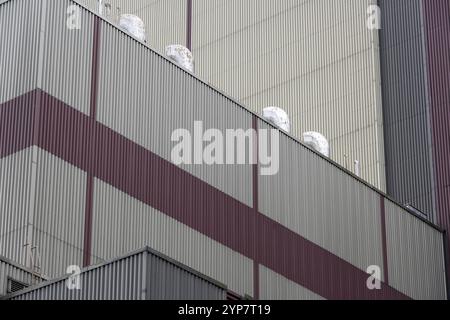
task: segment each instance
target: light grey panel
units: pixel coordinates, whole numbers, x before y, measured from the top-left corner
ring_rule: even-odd
[[[53,0],[40,0],[45,2],[43,19],[44,21],[43,28],[42,51],[40,59],[40,69],[42,70],[38,80],[38,84],[41,89],[76,109],[89,115],[89,109],[91,89],[92,52],[94,31],[93,24],[93,16],[86,10],[78,5],[80,17],[80,29],[72,29],[68,28],[67,23],[71,21],[71,16],[72,12],[68,15],[68,8],[76,3],[72,1],[68,0],[51,1]]]
[[[161,53],[165,53],[166,46],[172,44],[177,44],[186,45],[186,28],[187,0],[104,0],[103,3],[110,5],[111,11],[103,9],[102,17],[108,20],[118,26],[120,14],[132,14],[141,18],[145,25],[147,39],[146,44]],[[74,0],[85,6],[94,12],[99,14],[98,0]]]
[[[39,46],[40,8],[40,1],[14,0],[0,4],[0,103],[5,102],[30,91],[36,87],[37,79],[37,55]]]
[[[193,50],[199,77],[228,94],[253,111],[261,113],[263,108],[274,105],[285,109],[290,117],[292,134],[300,139],[305,131],[319,131],[329,139],[332,149],[331,158],[342,165],[349,161],[348,169],[354,172],[353,161],[359,160],[361,177],[382,191],[385,187],[383,129],[378,33],[367,28],[368,8],[376,0],[339,0],[292,1],[252,0],[247,1],[231,0],[199,0],[193,2]]]
[[[445,272],[443,240],[442,233],[421,221],[396,205],[390,201],[386,201],[386,223],[387,245],[387,252],[389,276],[389,284],[400,291],[415,299],[445,300],[446,296]]]
[[[56,157],[40,149],[37,160],[36,193],[36,199],[34,209],[34,225],[33,244],[36,248],[36,253],[40,261],[40,272],[46,276],[53,277],[65,274],[69,265],[82,265],[82,258],[85,203],[86,189],[86,173]]]
[[[26,254],[27,232],[29,205],[29,200],[31,188],[31,162],[32,148],[29,148],[4,158],[0,159],[0,255],[4,256],[23,265],[26,263]]]

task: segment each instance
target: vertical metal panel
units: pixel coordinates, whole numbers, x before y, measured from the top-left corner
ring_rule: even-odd
[[[41,61],[40,61],[42,73],[39,77],[38,87],[48,93],[80,111],[89,114],[90,91],[91,82],[93,31],[93,18],[90,13],[82,7],[78,6],[79,10],[80,29],[72,29],[68,27],[77,17],[75,12],[67,9],[75,4],[74,2],[69,0],[57,1],[39,0],[48,2],[45,8],[43,30]]]
[[[13,262],[0,256],[0,297],[7,294],[8,279],[10,278],[12,279],[28,285],[34,285],[44,280],[35,274],[30,270],[25,269],[25,268],[20,266]]]
[[[60,278],[49,283],[44,283],[38,286],[10,296],[11,300],[143,300],[147,299],[154,300],[166,299],[175,300],[181,299],[186,300],[224,300],[226,292],[224,287],[193,271],[160,255],[146,249],[98,266],[83,270],[80,276],[81,290],[69,290],[66,285],[67,277]]]
[[[383,0],[379,2],[382,10],[382,28],[380,32],[384,126],[385,135],[387,191],[394,198],[404,204],[411,204],[428,215],[434,222],[433,186],[432,160],[429,124],[429,105],[427,99],[426,60],[424,56],[424,32],[422,22],[422,0],[406,1],[389,1]]]
[[[33,242],[41,261],[41,273],[53,277],[65,274],[67,267],[71,265],[82,266],[83,232],[85,197],[86,173],[56,157],[40,149],[37,161],[38,172],[36,182],[36,194]]]
[[[232,290],[243,295],[253,295],[253,264],[251,260],[177,221],[100,181],[96,180],[94,189],[93,220],[93,254],[105,260],[120,255],[147,245],[164,254],[200,272],[225,284]]]
[[[445,268],[443,249],[442,234],[436,230],[397,206],[393,202],[386,200],[386,224],[389,279],[390,285],[407,294],[415,299],[446,299]]]
[[[295,232],[333,253],[365,271],[369,265],[377,265],[382,266],[382,256],[379,194],[328,162],[312,151],[286,136],[280,135],[280,162],[279,173],[273,176],[259,176],[259,207],[261,212]],[[258,128],[266,130],[270,127],[259,120]]]
[[[224,136],[227,129],[248,129],[252,127],[252,117],[250,113],[179,68],[150,50],[146,50],[141,44],[126,36],[114,27],[103,23],[101,37],[98,113],[98,121],[165,159],[171,162],[171,152],[176,143],[170,140],[175,129],[188,129],[194,140],[194,121],[201,121],[204,129],[218,129]],[[252,204],[252,169],[251,165],[182,165],[183,169],[251,207]]]
[[[293,135],[301,139],[304,131],[320,131],[331,141],[332,159],[354,171],[353,160],[359,160],[361,167],[361,176],[375,186],[383,190],[385,186],[382,120],[378,38],[377,31],[371,31],[366,27],[368,6],[377,2],[372,0],[347,0],[343,1],[323,0],[316,1],[264,0],[239,1],[199,0],[194,2],[193,25],[193,51],[199,76],[238,100],[253,111],[260,113],[264,107],[274,105],[284,108],[291,118]]]
[[[26,246],[26,233],[28,221],[28,201],[30,193],[31,159],[31,148],[29,148],[4,158],[0,159],[0,255],[4,256],[23,265],[26,263],[25,257],[26,253],[25,244]]]
[[[103,2],[111,5],[111,10],[110,14],[105,13],[101,16],[118,25],[119,14],[134,14],[141,18],[145,25],[146,29],[147,39],[146,43],[153,49],[161,53],[165,53],[166,46],[172,44],[179,44],[186,45],[186,24],[187,0],[141,0],[137,1],[123,0],[108,0]],[[74,0],[98,14],[99,12],[98,0]]]
[[[40,5],[39,1],[30,1],[18,0],[20,1],[7,2],[0,4],[0,43],[3,43],[0,47],[0,103],[5,102],[22,94],[27,93],[36,87],[37,77],[37,50],[39,42],[39,30],[41,15],[37,14],[39,11]]]
[[[295,283],[278,274],[267,268],[263,266],[259,266],[260,274],[260,289],[261,287],[260,296],[260,300],[322,300],[322,297]]]
[[[447,230],[447,248],[450,248],[450,241],[448,236],[450,229],[450,147],[449,143],[450,131],[449,125],[450,121],[450,23],[450,5],[449,1],[433,0],[428,1],[423,1],[425,17],[425,26],[427,34],[427,50],[429,66],[429,80],[434,158],[435,160],[435,184],[437,199],[438,223]],[[446,253],[450,257],[450,250]],[[447,270],[450,274],[450,265]]]

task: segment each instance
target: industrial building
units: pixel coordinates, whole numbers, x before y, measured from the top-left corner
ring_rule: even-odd
[[[410,8],[380,0],[386,26],[384,31],[366,29],[367,7],[377,1],[257,1],[174,0],[166,1],[111,1],[99,11],[97,1],[65,0],[4,0],[0,2],[0,226],[0,256],[55,282],[41,284],[18,296],[36,298],[49,285],[60,286],[69,265],[86,267],[82,274],[101,272],[114,260],[147,246],[220,284],[220,291],[257,299],[447,299],[446,240],[448,205],[446,201],[445,126],[430,127],[430,118],[445,119],[447,109],[436,115],[432,106],[445,105],[445,90],[427,85],[430,73],[438,83],[443,67],[414,66],[423,77],[397,78],[410,68],[399,43],[421,42],[412,46],[421,57],[439,57],[429,39],[443,34],[438,18],[419,25],[429,31],[423,38],[402,34],[386,12],[402,12],[409,18],[412,10],[422,18],[448,15],[446,1],[415,2]],[[259,116],[263,108],[272,105],[283,107],[292,119],[292,133],[280,133],[278,175],[262,176],[259,165],[176,165],[171,162],[171,134],[180,127],[193,131],[194,121],[202,121],[206,128],[227,129],[274,129],[273,125]],[[164,57],[164,47],[176,43],[185,44],[195,56],[195,73],[188,72]],[[115,14],[128,12],[142,17],[148,33],[145,43],[126,33],[116,22]],[[331,160],[301,143],[302,133],[313,130],[323,133],[330,141]],[[421,93],[425,103],[415,102],[418,112],[405,116],[397,106],[408,112],[407,92]],[[372,266],[380,267],[382,284],[379,289],[368,288],[368,268]],[[79,8],[79,24],[75,29],[67,26],[73,7]],[[418,215],[403,205],[411,204],[428,215]],[[388,89],[401,83],[405,91]],[[398,127],[412,120],[407,131]],[[356,176],[353,163],[362,164]],[[111,282],[104,277],[104,288]],[[399,19],[404,24],[413,20]]]

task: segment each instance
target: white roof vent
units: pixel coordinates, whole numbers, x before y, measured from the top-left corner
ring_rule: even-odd
[[[288,133],[290,132],[290,122],[289,118],[287,114],[283,109],[276,107],[268,107],[263,109],[263,111],[262,115],[265,120],[271,123],[282,130]]]
[[[173,61],[178,65],[191,73],[194,73],[194,59],[192,54],[190,50],[187,48],[181,45],[170,45],[166,47],[166,54],[169,59]]]
[[[303,134],[303,139],[305,144],[310,147],[314,150],[318,152],[327,157],[331,156],[330,155],[330,150],[329,143],[325,137],[321,134],[316,132],[307,132]]]
[[[141,41],[144,42],[146,41],[146,36],[145,25],[143,21],[138,17],[134,15],[130,14],[122,14],[119,19],[119,26],[129,34]]]

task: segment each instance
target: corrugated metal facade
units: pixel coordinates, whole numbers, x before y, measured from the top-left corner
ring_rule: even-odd
[[[429,82],[432,126],[432,131],[435,165],[435,182],[437,198],[437,222],[447,230],[447,257],[450,257],[450,238],[448,235],[450,231],[450,132],[449,124],[450,120],[450,76],[450,3],[447,1],[431,0],[429,1],[424,1],[424,7],[427,36],[427,45],[426,49],[428,54],[429,68],[428,80]]]
[[[406,293],[414,299],[439,299],[446,295],[445,263],[443,252],[443,247],[442,234],[428,225],[423,223],[400,208],[391,201],[386,201],[386,226],[389,279],[389,283],[399,290]],[[423,281],[416,281],[419,277]]]
[[[163,53],[166,45],[177,43],[185,45],[190,41],[196,62],[196,74],[207,82],[223,91],[251,110],[261,114],[263,107],[274,105],[282,107],[290,115],[293,135],[301,140],[303,132],[318,131],[325,135],[331,143],[331,158],[354,172],[354,160],[359,161],[361,177],[381,190],[385,190],[384,150],[379,56],[378,31],[370,31],[367,27],[367,9],[377,0],[345,0],[341,1],[325,0],[313,1],[299,0],[256,0],[246,1],[192,0],[191,17],[189,22],[188,0],[154,1],[109,0],[112,7],[136,14],[148,25],[149,46]],[[98,0],[77,0],[83,4],[98,11]],[[117,22],[113,14],[110,21]]]
[[[354,160],[359,160],[361,177],[381,190],[385,189],[383,130],[379,61],[378,30],[370,31],[367,27],[367,8],[377,2],[372,0],[335,0],[293,1],[254,0],[248,1],[194,0],[193,5],[193,53],[196,60],[197,75],[222,90],[253,111],[260,113],[264,107],[275,105],[285,109],[290,117],[292,134],[301,140],[303,132],[318,131],[325,135],[331,143],[331,158],[355,173]]]
[[[10,260],[0,256],[0,298],[8,293],[8,283],[9,279],[11,279],[27,285],[34,285],[44,280],[39,276],[32,272],[32,271],[18,265]]]
[[[383,27],[380,32],[383,99],[386,162],[387,192],[400,202],[406,204],[411,204],[428,215],[431,221],[435,221],[432,156],[432,150],[430,124],[430,113],[428,97],[428,87],[424,37],[422,0],[405,0],[399,1],[381,0],[380,4],[382,11],[382,23]]]
[[[95,256],[106,260],[147,245],[198,271],[227,285],[230,290],[240,294],[253,296],[253,264],[252,260],[192,229],[176,220],[106,184],[96,180],[94,193],[93,226],[93,232],[94,236],[92,249]]]
[[[39,55],[43,72],[53,56],[69,56],[73,44],[92,41],[84,53],[73,57],[73,65],[91,63],[91,71],[80,71],[88,80],[85,90],[70,84],[79,78],[66,78],[60,70],[50,72],[47,82],[39,82],[29,101],[19,96],[12,102],[0,106],[0,113],[24,104],[27,112],[18,115],[18,133],[28,132],[28,114],[34,115],[32,139],[23,142],[29,153],[22,170],[19,161],[9,164],[17,167],[13,172],[30,181],[29,207],[23,212],[33,214],[33,244],[39,247],[44,274],[64,274],[67,264],[97,263],[145,245],[149,245],[201,272],[226,284],[231,290],[256,297],[266,297],[277,286],[280,297],[315,297],[309,292],[325,298],[350,299],[406,298],[405,294],[425,297],[429,292],[430,275],[418,275],[416,291],[412,291],[402,282],[395,291],[385,275],[389,262],[386,247],[386,225],[380,200],[384,197],[343,170],[285,135],[280,136],[280,171],[277,176],[263,177],[251,166],[193,166],[177,167],[170,163],[171,132],[179,127],[193,131],[193,121],[202,120],[205,128],[229,129],[268,128],[266,124],[245,109],[104,21],[83,10],[84,17],[80,31],[58,27],[51,53]],[[52,6],[48,0],[36,0],[43,12],[43,26],[56,26],[63,21],[58,16],[67,14],[65,5]],[[366,286],[366,267],[376,264],[382,267],[384,284],[381,290],[369,291]],[[20,211],[12,198],[2,212],[3,221],[13,221]],[[444,272],[436,272],[432,277],[435,298],[446,298],[439,284]],[[3,134],[2,139],[14,146],[8,157],[15,157],[22,141]],[[443,257],[436,254],[429,258],[430,267],[438,271]],[[425,249],[430,252],[439,252],[440,244],[428,240]],[[19,257],[24,249],[12,242],[7,248]],[[89,110],[69,103],[86,103],[84,95],[89,95]],[[59,89],[54,73],[61,75],[65,90]],[[414,259],[420,256],[421,248],[414,248],[409,255]],[[22,5],[24,0],[11,0],[7,5]],[[50,259],[52,253],[65,252],[59,259]],[[423,227],[429,238],[437,231]],[[392,243],[402,249],[403,242],[390,239]],[[5,232],[13,231],[12,227],[1,225]],[[2,154],[1,162],[13,162]],[[4,186],[14,183],[9,176]],[[70,36],[63,36],[68,32],[80,32]],[[426,224],[414,217],[419,226]],[[44,31],[44,39],[52,32]]]
[[[80,290],[69,290],[67,284],[68,276],[33,287],[7,297],[12,300],[160,300],[164,299],[177,300],[224,300],[226,296],[226,291],[225,287],[199,274],[152,251],[147,249],[95,267],[82,270],[79,278],[80,284]]]
[[[167,45],[174,44],[179,44],[186,45],[187,21],[187,5],[188,1],[184,0],[104,0],[103,3],[111,6],[111,12],[103,8],[103,17],[118,25],[120,14],[134,14],[141,18],[145,25],[147,37],[146,43],[151,47],[159,52],[164,53]],[[75,0],[93,11],[99,14],[99,9],[98,0]]]
[[[383,266],[381,233],[380,206],[380,198],[379,194],[343,171],[334,167],[326,160],[287,136],[280,136],[280,166],[278,174],[271,176],[259,176],[259,210],[264,214],[311,241],[317,244],[361,269],[365,269],[372,264]],[[270,127],[259,120],[258,127],[266,130]]]

